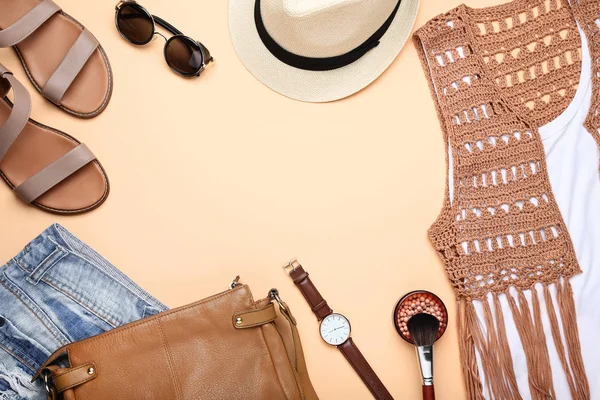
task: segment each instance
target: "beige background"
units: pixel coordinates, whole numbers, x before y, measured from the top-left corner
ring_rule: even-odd
[[[340,353],[320,340],[316,318],[281,267],[289,258],[298,256],[331,306],[351,319],[355,341],[395,398],[414,399],[420,396],[420,381],[413,349],[399,338],[392,324],[392,310],[398,298],[415,288],[437,292],[450,309],[450,328],[436,346],[436,381],[438,400],[465,398],[459,366],[453,294],[442,267],[425,234],[440,209],[444,188],[444,148],[434,107],[412,41],[391,66],[373,85],[348,99],[328,104],[305,104],[282,97],[255,80],[239,62],[229,41],[226,1],[180,0],[176,1],[142,0],[142,5],[208,46],[218,62],[198,79],[187,80],[174,75],[164,63],[161,38],[144,48],[135,48],[120,38],[114,26],[114,0],[89,1],[59,0],[59,4],[96,34],[109,56],[115,75],[114,97],[105,113],[92,120],[79,120],[59,111],[34,91],[12,49],[0,50],[0,60],[30,89],[33,99],[33,118],[71,134],[89,145],[104,165],[111,181],[111,196],[100,209],[79,217],[58,217],[21,204],[7,187],[0,189],[0,260],[7,260],[50,224],[59,221],[170,307],[177,307],[223,290],[237,273],[250,285],[256,297],[263,297],[271,287],[278,287],[298,319],[312,379],[321,399],[369,399],[369,393]],[[423,0],[415,27],[460,3],[453,0]],[[499,1],[481,0],[475,5],[486,6]]]

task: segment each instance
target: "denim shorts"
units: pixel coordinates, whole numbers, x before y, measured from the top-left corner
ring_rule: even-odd
[[[25,247],[20,253],[0,269],[0,400],[45,400],[45,392],[40,382],[29,383],[34,373],[55,350],[68,343],[96,335],[121,325],[164,311],[167,307],[151,296],[101,256],[61,226],[55,223]]]

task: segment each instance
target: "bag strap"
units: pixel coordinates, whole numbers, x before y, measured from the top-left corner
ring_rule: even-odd
[[[282,301],[277,290],[272,288],[270,295],[278,304],[282,315],[286,318],[290,325],[294,344],[296,364],[296,371],[300,380],[300,383],[303,389],[305,400],[319,400],[318,396],[313,386],[309,376],[304,354],[301,344],[299,332],[297,328],[297,324],[295,319],[286,303]]]
[[[293,340],[296,364],[294,366],[301,385],[305,400],[318,400],[318,397],[313,387],[309,377],[305,359],[296,322],[289,308],[281,299],[277,290],[273,289],[269,294],[269,297],[278,303],[281,313],[286,319],[290,325]],[[236,329],[244,329],[266,324],[274,321],[278,317],[273,304],[274,303],[270,302],[265,306],[255,310],[234,314],[233,319],[233,324]]]

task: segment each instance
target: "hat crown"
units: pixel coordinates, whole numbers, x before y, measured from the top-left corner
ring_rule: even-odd
[[[266,29],[270,36],[282,47],[288,51],[301,56],[319,58],[336,56],[347,53],[362,44],[380,28],[390,16],[399,0],[261,0],[261,16]]]

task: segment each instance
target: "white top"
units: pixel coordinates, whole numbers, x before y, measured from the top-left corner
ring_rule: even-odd
[[[545,152],[548,173],[553,193],[571,237],[577,259],[583,272],[570,280],[574,293],[582,354],[591,392],[591,399],[600,398],[600,346],[597,339],[600,329],[600,152],[593,136],[600,132],[588,132],[583,125],[590,107],[592,90],[591,79],[591,63],[587,40],[583,31],[579,30],[582,40],[582,69],[579,86],[572,102],[559,117],[539,129]],[[531,399],[528,383],[527,365],[520,338],[514,323],[506,295],[500,295],[501,301],[514,368],[521,396],[525,399]],[[570,399],[570,391],[553,340],[547,313],[543,312],[542,317],[551,364],[555,392],[558,399]],[[482,302],[474,302],[482,326],[485,326]],[[537,285],[541,311],[546,309],[541,284]],[[450,181],[452,184],[452,159],[450,150]],[[526,296],[531,306],[531,291],[526,291]],[[555,300],[556,289],[551,285],[550,290]],[[451,184],[449,196],[452,200],[453,189]],[[485,398],[490,398],[489,393],[484,389]],[[480,364],[480,376],[485,378]],[[511,290],[512,295],[516,295],[516,290]]]

